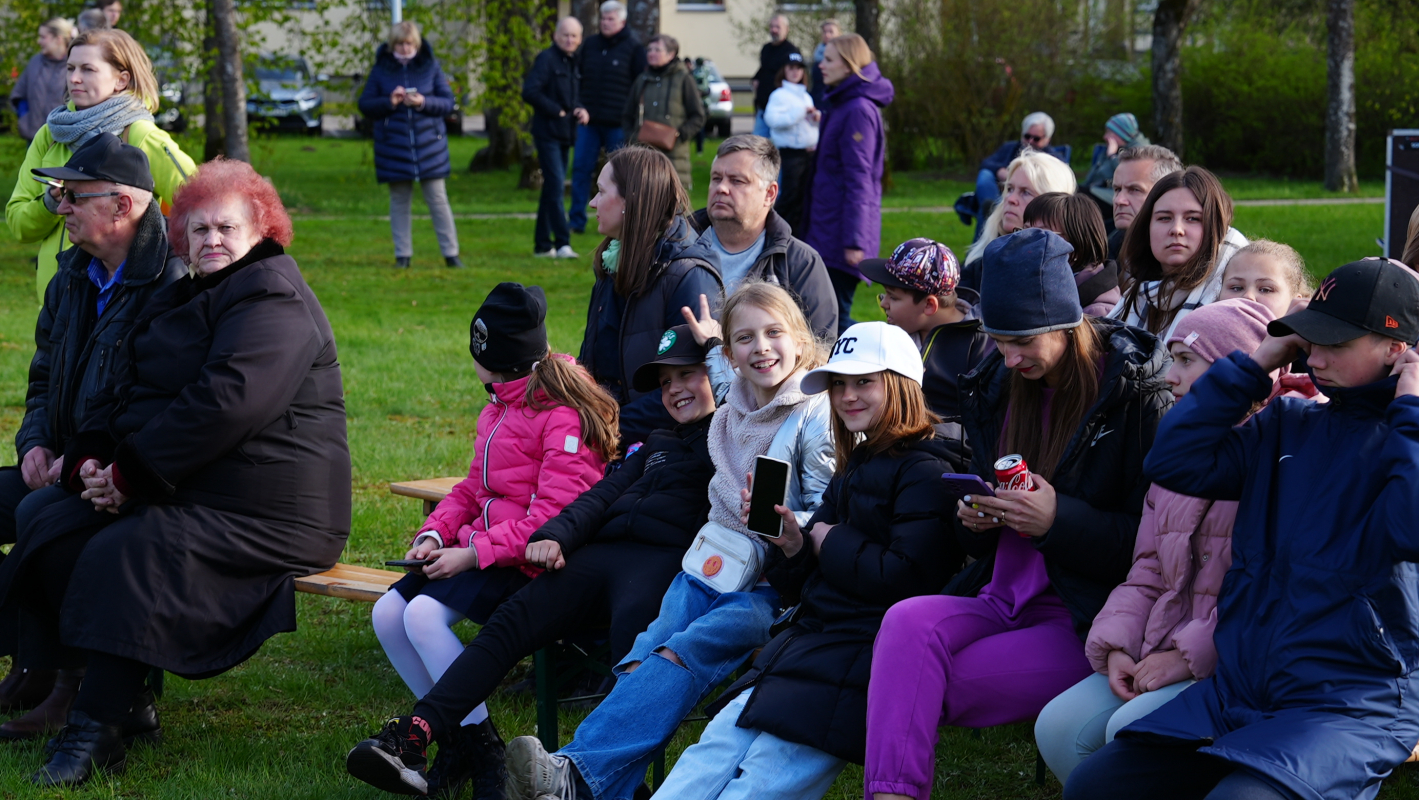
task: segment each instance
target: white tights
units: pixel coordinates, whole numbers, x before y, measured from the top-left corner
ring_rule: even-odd
[[[392,665],[417,698],[423,698],[465,647],[451,628],[455,623],[464,619],[463,615],[427,596],[420,595],[408,602],[396,591],[389,591],[375,603],[372,614],[374,630]],[[489,717],[486,704],[480,704],[461,722],[464,726],[480,724]]]

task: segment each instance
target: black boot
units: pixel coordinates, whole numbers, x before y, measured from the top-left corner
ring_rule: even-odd
[[[473,800],[504,800],[506,775],[504,760],[504,745],[490,718],[477,725],[461,726],[455,734],[440,740],[439,748],[428,774],[428,796],[445,800],[455,800],[471,780],[474,785]]]
[[[134,701],[133,708],[120,724],[125,747],[130,749],[136,742],[156,746],[161,743],[163,732],[152,689],[145,687]]]
[[[126,755],[120,726],[103,724],[76,710],[70,713],[66,725],[46,749],[48,756],[44,766],[30,778],[33,784],[43,787],[72,787],[82,785],[99,773],[115,774],[122,772],[126,765]]]

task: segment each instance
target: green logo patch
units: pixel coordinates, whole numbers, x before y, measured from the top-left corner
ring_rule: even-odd
[[[660,339],[657,355],[663,355],[674,346],[677,338],[676,332],[672,330],[667,330]]]

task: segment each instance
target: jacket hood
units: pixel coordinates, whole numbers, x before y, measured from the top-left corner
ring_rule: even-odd
[[[667,233],[661,238],[656,258],[657,263],[662,264],[681,259],[692,259],[705,262],[719,276],[718,260],[708,240],[702,238],[686,217],[677,215]]]
[[[657,68],[648,66],[646,70],[646,74],[660,76],[668,76],[673,75],[678,71],[688,73],[683,63],[677,55],[672,60],[662,67]]]
[[[852,99],[860,97],[867,99],[881,107],[885,107],[893,101],[895,94],[894,86],[890,80],[882,76],[877,64],[873,62],[862,68],[863,78],[851,73],[838,86],[828,88],[827,97],[834,106],[842,104]]]
[[[376,55],[376,65],[382,67],[390,69],[398,69],[402,68],[388,44],[384,43],[377,48]],[[419,51],[409,63],[408,68],[413,69],[421,68],[434,60],[434,55],[427,39],[424,39],[421,43]]]

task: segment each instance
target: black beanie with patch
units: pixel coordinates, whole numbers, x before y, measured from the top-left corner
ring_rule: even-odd
[[[546,302],[542,287],[504,281],[495,287],[475,314],[470,327],[470,353],[483,368],[493,372],[524,372],[548,354],[548,340],[545,326]]]

